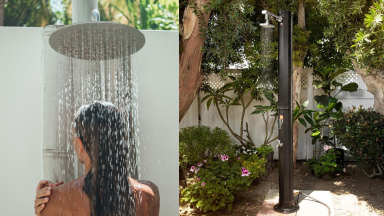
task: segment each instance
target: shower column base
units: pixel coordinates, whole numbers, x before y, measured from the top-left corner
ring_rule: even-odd
[[[299,210],[296,212],[288,214],[281,213],[274,210],[274,206],[279,203],[279,189],[270,189],[257,215],[258,216],[309,216],[307,215],[314,216],[328,216],[328,208],[322,204],[318,203],[313,200],[302,195],[299,196]],[[300,191],[313,197],[327,204],[331,209],[331,216],[334,216],[334,211],[330,191],[306,190],[300,190]],[[293,200],[297,201],[297,196],[295,196]],[[299,190],[294,190],[294,192],[299,192]]]

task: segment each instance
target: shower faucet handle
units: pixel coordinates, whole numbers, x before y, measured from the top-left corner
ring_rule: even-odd
[[[281,129],[281,127],[283,123],[283,115],[281,115],[279,116],[278,125],[278,129]]]
[[[283,142],[282,144],[280,140],[277,140],[278,144],[276,145],[276,149],[278,147],[282,147],[283,146]]]

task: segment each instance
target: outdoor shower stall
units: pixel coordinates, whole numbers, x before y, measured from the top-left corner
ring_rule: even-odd
[[[278,109],[278,144],[277,148],[279,155],[279,203],[273,207],[275,211],[283,213],[292,213],[299,210],[299,206],[294,203],[293,196],[293,139],[292,104],[292,67],[293,65],[292,54],[293,17],[291,12],[286,10],[279,11],[279,16],[263,10],[262,13],[265,14],[266,22],[259,25],[265,28],[274,28],[274,26],[269,23],[269,15],[274,17],[278,22]]]
[[[34,210],[32,206],[36,193],[36,187],[40,179],[47,179],[53,181],[63,180],[67,183],[82,175],[84,167],[78,163],[74,153],[71,149],[58,148],[57,142],[59,134],[55,131],[59,125],[59,79],[61,65],[65,57],[53,50],[49,44],[49,36],[55,31],[64,26],[49,26],[42,28],[16,27],[0,27],[0,61],[2,77],[0,81],[0,99],[5,102],[0,110],[3,114],[0,126],[0,137],[2,137],[0,164],[2,172],[8,177],[0,180],[2,195],[0,199],[3,206],[1,213],[5,215],[32,215]],[[172,167],[178,160],[178,150],[177,125],[170,124],[164,127],[165,122],[176,122],[178,118],[178,45],[177,41],[178,31],[140,31],[146,38],[145,46],[136,54],[137,77],[138,89],[137,95],[139,131],[137,137],[141,142],[136,154],[141,159],[137,166],[137,174],[139,179],[152,181],[159,187],[161,199],[160,215],[171,215],[178,214],[178,188],[173,186],[178,184],[178,169]],[[72,119],[73,115],[63,117]],[[162,102],[166,99],[167,103]]]

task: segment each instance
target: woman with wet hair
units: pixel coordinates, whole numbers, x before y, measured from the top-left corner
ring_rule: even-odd
[[[97,101],[90,104],[82,106],[76,114],[73,126],[73,143],[75,151],[79,161],[85,165],[85,175],[69,183],[54,187],[46,187],[38,191],[36,198],[35,209],[40,199],[43,210],[35,213],[38,215],[80,215],[103,216],[116,216],[120,215],[125,216],[155,216],[159,215],[160,201],[158,187],[150,181],[137,181],[129,177],[129,170],[136,169],[128,161],[129,157],[128,154],[132,140],[132,132],[129,128],[129,118],[127,118],[119,111],[117,107],[110,103]],[[45,204],[47,200],[49,203]]]

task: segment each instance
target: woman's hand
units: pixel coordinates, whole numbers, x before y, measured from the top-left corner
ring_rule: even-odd
[[[35,204],[34,209],[35,207],[35,213],[37,216],[41,216],[41,212],[44,208],[46,204],[49,200],[49,197],[47,196],[51,195],[51,189],[62,184],[64,184],[64,181],[63,180],[58,183],[52,183],[51,181],[45,180],[41,180],[38,185],[36,191],[36,195]]]

